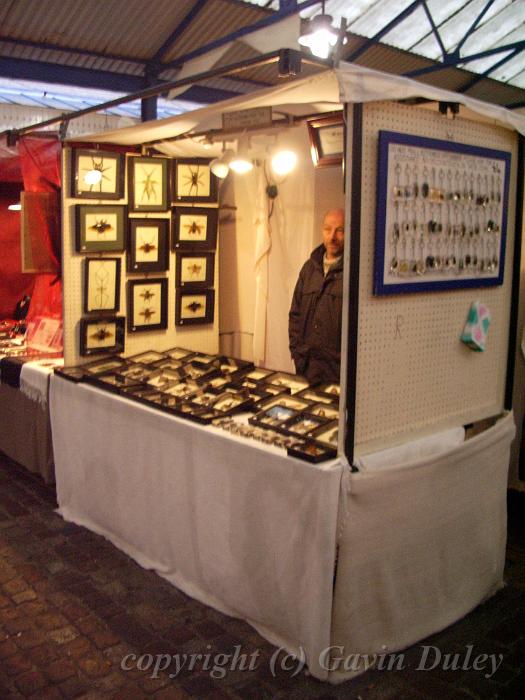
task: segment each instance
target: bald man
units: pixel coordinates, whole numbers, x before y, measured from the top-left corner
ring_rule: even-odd
[[[295,288],[289,315],[289,346],[297,374],[304,375],[311,384],[330,382],[339,382],[342,309],[342,284],[344,237],[344,209],[332,209],[325,214],[322,227],[323,243],[315,249],[302,268]]]

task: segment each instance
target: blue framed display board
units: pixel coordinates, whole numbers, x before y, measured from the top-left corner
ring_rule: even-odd
[[[374,294],[378,295],[491,286],[503,284],[511,153],[507,152],[452,142],[387,131],[379,131]]]

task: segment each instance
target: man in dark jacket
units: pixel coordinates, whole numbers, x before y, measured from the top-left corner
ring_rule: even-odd
[[[335,209],[327,212],[323,221],[323,244],[316,248],[301,269],[295,289],[289,314],[289,341],[290,351],[298,374],[304,375],[311,384],[323,382],[339,382],[342,314],[342,291],[344,232],[344,209]]]

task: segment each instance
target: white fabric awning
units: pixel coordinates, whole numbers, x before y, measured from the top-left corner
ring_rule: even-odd
[[[475,113],[506,127],[525,135],[525,117],[503,107],[474,99],[462,94],[445,90],[411,79],[386,73],[347,63],[341,63],[339,68],[329,70],[310,76],[216,103],[212,105],[169,118],[145,122],[134,126],[84,137],[82,141],[131,145],[166,140],[186,133],[191,140],[191,134],[221,128],[221,113],[264,106],[271,106],[284,112],[299,115],[336,110],[345,102],[353,103],[416,98],[423,98],[433,101],[457,102]],[[162,144],[156,142],[156,147],[172,155],[208,155],[215,154],[220,150],[217,144],[214,150],[205,150],[199,143],[189,140]]]

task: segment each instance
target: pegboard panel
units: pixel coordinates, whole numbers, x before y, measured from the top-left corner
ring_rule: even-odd
[[[361,454],[444,428],[461,425],[495,414],[503,409],[506,373],[515,219],[517,136],[504,128],[460,118],[450,120],[431,110],[390,103],[365,104],[363,122],[363,158],[358,357],[356,408],[356,454]],[[504,282],[502,286],[452,291],[439,291],[380,296],[373,296],[378,133],[382,129],[507,151],[512,153]],[[492,318],[485,352],[474,352],[459,341],[472,301],[483,301],[491,311]]]
[[[124,356],[129,356],[149,349],[164,350],[175,346],[179,346],[208,353],[217,353],[219,348],[218,335],[218,296],[219,292],[218,243],[215,258],[215,275],[214,279],[215,301],[214,324],[181,328],[175,325],[175,254],[171,249],[171,229],[170,232],[169,272],[141,273],[131,273],[126,270],[126,253],[107,253],[111,257],[121,257],[120,310],[117,315],[127,317],[126,280],[135,279],[165,277],[168,281],[168,310],[167,314],[168,326],[166,330],[129,333],[126,327]],[[62,162],[63,184],[63,221],[62,228],[64,343],[64,360],[66,365],[80,364],[101,356],[80,357],[79,321],[83,315],[83,260],[88,256],[75,252],[75,204],[127,204],[127,166],[126,170],[125,197],[119,200],[103,200],[72,198],[68,196],[71,189],[71,149],[64,149]],[[129,218],[163,218],[170,219],[171,213],[167,212],[129,212]],[[98,257],[96,253],[88,257]]]

